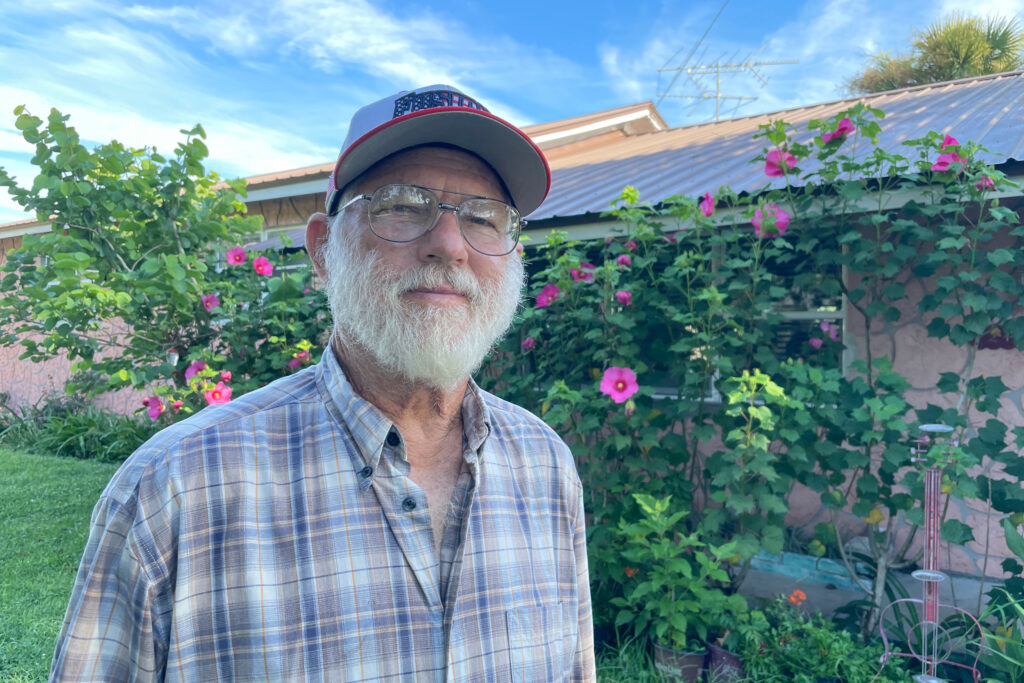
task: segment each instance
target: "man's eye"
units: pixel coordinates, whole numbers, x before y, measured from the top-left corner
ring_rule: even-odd
[[[425,214],[427,209],[423,205],[407,204],[394,204],[386,207],[382,207],[381,212],[382,213],[404,216],[419,216]]]
[[[466,217],[470,225],[476,228],[483,229],[487,229],[495,231],[499,229],[497,225],[489,216],[472,215]]]

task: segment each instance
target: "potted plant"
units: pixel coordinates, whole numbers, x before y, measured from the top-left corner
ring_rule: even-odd
[[[620,520],[619,531],[626,540],[625,558],[635,565],[634,581],[627,585],[623,597],[613,598],[612,603],[620,609],[615,626],[631,624],[636,634],[653,640],[656,667],[663,673],[687,682],[699,680],[707,653],[705,645],[709,637],[721,631],[724,615],[736,615],[747,609],[743,596],[727,594],[722,588],[730,579],[722,566],[735,552],[735,541],[715,546],[701,540],[699,532],[683,533],[679,522],[689,513],[684,510],[670,512],[671,496],[659,499],[647,494],[632,494],[644,515],[639,521]]]

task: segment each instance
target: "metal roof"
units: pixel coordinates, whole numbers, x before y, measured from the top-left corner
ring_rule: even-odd
[[[781,119],[795,125],[798,141],[807,143],[812,137],[805,125],[812,119],[829,118],[861,101],[885,112],[879,146],[897,153],[903,141],[923,136],[930,130],[953,135],[962,142],[974,141],[991,151],[979,156],[993,165],[1024,158],[1024,72],[1013,72],[903,89],[744,118],[682,127],[619,138],[574,154],[561,154],[552,161],[552,188],[545,202],[529,217],[531,221],[599,213],[608,209],[627,184],[638,187],[642,200],[656,202],[676,194],[698,196],[726,184],[738,192],[752,192],[770,185],[761,165],[750,161],[761,153],[766,141],[752,139],[760,124]],[[810,158],[800,165],[801,172],[813,171],[820,165]],[[857,156],[868,154],[868,145],[862,145]]]

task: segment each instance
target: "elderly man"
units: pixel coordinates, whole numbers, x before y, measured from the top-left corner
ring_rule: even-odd
[[[158,434],[131,457],[110,482],[94,511],[92,529],[52,664],[56,680],[551,681],[594,679],[592,632],[581,486],[568,447],[538,418],[479,389],[469,377],[513,319],[524,279],[518,237],[523,215],[535,209],[546,195],[550,177],[544,156],[525,135],[452,87],[432,86],[383,99],[356,112],[328,187],[326,214],[314,214],[307,227],[307,247],[326,286],[334,321],[332,341],[320,364],[222,406],[212,407]]]

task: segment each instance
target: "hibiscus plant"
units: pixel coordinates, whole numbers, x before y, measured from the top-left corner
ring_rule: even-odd
[[[687,510],[677,537],[735,551],[721,566],[735,591],[758,552],[779,553],[789,538],[799,538],[817,555],[828,553],[847,564],[852,579],[869,598],[851,607],[865,636],[875,633],[891,572],[915,562],[913,539],[922,525],[922,483],[910,465],[917,424],[942,422],[970,434],[963,447],[978,462],[991,463],[1018,479],[1008,481],[962,469],[950,473],[945,491],[957,499],[984,499],[996,513],[1024,512],[1024,495],[1016,485],[1024,469],[1014,454],[1024,443],[1024,429],[1011,432],[998,415],[1007,388],[997,376],[978,373],[974,362],[983,339],[995,334],[1024,350],[1024,252],[1016,213],[1000,204],[998,193],[1012,183],[982,160],[978,146],[933,132],[904,144],[904,155],[876,146],[884,114],[859,103],[831,119],[814,121],[800,131],[780,120],[761,126],[763,189],[740,196],[725,186],[696,197],[673,196],[655,205],[643,202],[637,189],[627,186],[610,213],[622,232],[599,241],[575,241],[556,231],[531,253],[530,303],[481,381],[506,398],[534,409],[571,444],[584,485],[596,621],[608,625],[631,623],[640,616],[628,603],[640,568],[625,554],[631,542],[618,520],[641,521],[646,514],[632,494],[642,492]],[[896,368],[891,347],[879,344],[877,334],[907,323],[921,324],[933,341],[961,351],[967,359],[962,370],[937,372],[941,403],[911,402],[909,381]],[[808,528],[787,529],[787,512],[796,487],[816,492],[824,507]],[[943,542],[960,545],[974,539],[970,526],[950,515],[942,524]],[[867,536],[869,580],[856,570],[846,543],[855,534]]]

